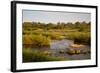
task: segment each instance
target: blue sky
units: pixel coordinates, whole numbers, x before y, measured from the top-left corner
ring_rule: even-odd
[[[50,23],[64,22],[72,22],[73,23],[77,21],[83,22],[84,21],[88,22],[91,21],[91,14],[89,13],[83,13],[69,12],[61,12],[47,11],[42,11],[28,10],[23,10],[23,22],[34,22],[32,21],[37,22]]]

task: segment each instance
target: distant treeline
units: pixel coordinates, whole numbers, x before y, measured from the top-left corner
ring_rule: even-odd
[[[58,22],[58,23],[25,22],[23,24],[24,29],[26,29],[26,30],[30,30],[30,28],[37,29],[37,28],[40,28],[40,29],[47,29],[48,30],[48,29],[66,29],[67,28],[67,29],[79,29],[79,31],[88,30],[88,31],[90,30],[90,25],[92,24],[89,22],[88,23],[84,21],[84,22],[75,22],[75,23],[71,23],[71,22],[65,23],[65,22]],[[29,29],[28,29],[29,28]]]

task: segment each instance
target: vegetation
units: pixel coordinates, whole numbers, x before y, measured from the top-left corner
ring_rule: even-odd
[[[52,57],[46,54],[44,53],[46,52],[42,52],[38,50],[33,50],[26,48],[24,48],[23,51],[23,62],[37,62],[50,61],[62,61],[66,59],[59,57]]]
[[[90,31],[90,24],[92,23],[88,22],[90,23],[82,22],[77,22],[73,24],[71,23],[62,23],[58,22],[57,24],[49,23],[48,24],[37,22],[24,22],[23,25],[23,44],[33,44],[35,47],[35,45],[40,47],[41,46],[49,46],[50,40],[54,40],[69,39],[74,40],[75,43],[86,44],[90,45],[90,41],[91,37],[90,34],[91,36]]]
[[[73,32],[75,33],[71,33],[65,38],[69,39],[74,40],[75,43],[82,44],[90,45],[90,41],[91,43],[90,38],[91,40],[90,32]]]
[[[49,47],[49,43],[50,41],[49,37],[46,37],[42,35],[31,35],[27,36],[29,35],[24,35],[23,38],[23,44],[30,44],[34,46],[34,47],[38,47],[47,46]]]
[[[33,62],[42,61],[49,61],[64,60],[61,58],[57,58],[48,56],[48,53],[46,54],[42,52],[38,51],[40,50],[37,51],[27,50],[24,48],[38,48],[41,49],[43,47],[50,47],[50,42],[52,42],[54,40],[58,40],[67,39],[75,41],[73,42],[75,43],[89,45],[91,45],[91,30],[90,32],[91,23],[82,22],[70,23],[72,22],[66,23],[62,22],[62,23],[59,22],[55,24],[53,23],[49,23],[45,24],[47,23],[35,22],[24,22],[23,25],[23,39],[22,37],[23,41],[23,62],[31,62],[35,61]],[[27,47],[26,46],[26,45],[30,45]],[[81,53],[79,52],[77,51],[77,53]],[[30,47],[31,44],[32,47]],[[62,53],[62,52],[63,51],[59,52]],[[73,51],[72,53],[74,53]]]

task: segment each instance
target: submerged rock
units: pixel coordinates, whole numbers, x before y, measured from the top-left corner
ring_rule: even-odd
[[[82,54],[84,50],[84,45],[78,44],[74,44],[70,45],[70,46],[71,47],[67,48],[67,53],[69,54],[73,54],[71,55],[76,54]]]

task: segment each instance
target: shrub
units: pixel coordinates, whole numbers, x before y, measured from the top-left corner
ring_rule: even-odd
[[[32,44],[32,37],[28,35],[23,35],[22,41],[23,39],[23,44]]]
[[[90,32],[73,32],[75,33],[71,33],[65,36],[67,37],[65,38],[69,39],[74,40],[75,43],[81,44],[85,44],[90,45],[91,39],[91,37]]]
[[[38,47],[49,46],[50,44],[50,38],[48,37],[46,37],[42,35],[33,35],[32,37],[33,45]]]
[[[50,42],[50,38],[42,35],[41,34],[39,35],[23,35],[23,39],[22,37],[23,41],[23,44],[30,44],[34,46],[35,47],[39,47],[48,46],[49,48]]]

